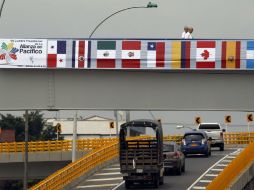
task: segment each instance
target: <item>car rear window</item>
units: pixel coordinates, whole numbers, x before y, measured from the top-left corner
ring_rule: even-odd
[[[201,134],[188,134],[184,136],[184,139],[190,141],[198,141],[203,139],[205,137]]]
[[[163,151],[166,152],[174,152],[174,145],[166,144],[164,144],[163,147]]]
[[[220,129],[220,126],[216,124],[203,124],[202,126],[202,123],[199,127],[199,129]]]

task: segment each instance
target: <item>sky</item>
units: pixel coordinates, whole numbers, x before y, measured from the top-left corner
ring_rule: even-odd
[[[179,38],[185,25],[192,26],[194,29],[193,38],[254,38],[254,34],[252,30],[254,0],[203,0],[150,0],[158,4],[158,8],[148,9],[134,9],[123,12],[112,17],[103,24],[95,33],[93,37],[98,38]],[[143,6],[147,4],[149,0],[108,0],[104,1],[100,0],[53,0],[7,0],[4,9],[0,23],[1,32],[0,38],[87,38],[96,26],[100,22],[109,15],[121,9],[136,6]]]
[[[120,13],[106,21],[94,34],[93,38],[180,38],[184,25],[191,26],[194,28],[193,38],[201,38],[218,38],[222,39],[227,38],[254,39],[253,24],[253,14],[254,0],[169,0],[155,0],[151,2],[158,3],[158,8],[148,9],[133,9]],[[53,0],[7,0],[0,21],[0,38],[88,38],[91,33],[98,23],[111,14],[121,9],[129,7],[146,5],[149,1],[141,0],[109,0],[105,1],[99,0]],[[247,129],[246,117],[246,113],[242,112],[194,112],[179,112],[153,112],[156,118],[161,118],[164,124],[170,126],[166,129],[172,129],[179,124],[184,124],[193,125],[195,116],[201,116],[203,122],[218,122],[224,124],[224,115],[232,115],[233,120],[232,125],[237,126],[245,126],[240,129]],[[86,117],[93,115],[98,115],[113,118],[113,112],[99,111],[80,111],[79,115]],[[151,113],[145,111],[143,112],[131,112],[131,119],[146,118],[152,119]],[[60,111],[60,118],[73,117],[74,111]],[[58,114],[45,112],[45,117],[53,117]],[[17,115],[21,115],[23,113],[17,112],[11,112]],[[7,112],[0,112],[5,114]]]

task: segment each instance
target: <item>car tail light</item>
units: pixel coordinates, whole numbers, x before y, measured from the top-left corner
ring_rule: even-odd
[[[204,144],[208,141],[206,139],[202,139],[202,144]]]
[[[223,139],[223,132],[220,132],[220,138]]]
[[[186,143],[185,139],[182,139],[182,144],[185,145],[186,145]]]
[[[181,155],[177,152],[175,152],[173,156],[174,159],[178,159],[180,156]]]

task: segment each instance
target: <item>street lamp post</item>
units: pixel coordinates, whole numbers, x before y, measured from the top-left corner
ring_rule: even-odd
[[[116,12],[115,12],[104,19],[96,26],[89,36],[90,39],[92,36],[99,27],[107,20],[113,16],[121,12],[132,9],[145,8],[157,8],[158,6],[159,5],[150,2],[146,5],[148,6],[129,7],[129,8],[122,9]]]
[[[5,2],[5,0],[2,0],[2,3],[0,9],[0,19],[2,14],[2,13]]]

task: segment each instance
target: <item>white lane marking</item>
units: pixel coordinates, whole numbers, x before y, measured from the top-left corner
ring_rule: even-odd
[[[207,169],[209,170],[206,170],[193,184],[186,190],[190,190],[193,186],[194,187],[195,184],[202,178],[214,167],[218,164],[224,159],[228,157],[228,155],[227,155],[222,158],[209,168]],[[237,152],[238,150],[239,152],[239,149],[234,152],[233,153]]]
[[[194,186],[193,189],[206,189],[206,187],[198,186]]]
[[[110,172],[108,173],[99,173],[94,175],[96,176],[100,176],[103,175],[101,176],[108,175],[121,175],[121,173],[119,172]]]
[[[114,178],[99,178],[87,180],[85,181],[91,181],[89,182],[94,181],[106,181],[117,180],[124,179],[121,177],[116,177]]]
[[[224,164],[219,164],[216,166],[221,167],[226,167],[228,165]]]
[[[125,181],[122,181],[122,182],[117,185],[117,186],[112,189],[112,190],[116,190],[117,189],[125,183]]]
[[[206,174],[205,176],[213,177],[217,177],[219,175],[217,174]]]
[[[92,185],[80,186],[75,187],[79,189],[87,188],[100,187],[109,187],[117,185],[118,184],[102,184],[100,185]]]
[[[211,180],[201,180],[198,182],[205,183],[209,183],[213,181]]]
[[[228,160],[226,159],[221,162],[228,162],[228,163],[232,161],[233,160]]]
[[[218,169],[215,168],[211,169],[211,171],[223,171],[223,169]]]
[[[236,156],[229,156],[226,158],[232,159],[236,158]]]
[[[102,170],[120,170],[119,166],[118,168],[108,168]]]

